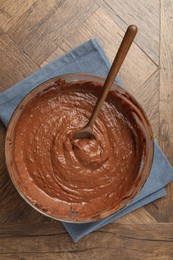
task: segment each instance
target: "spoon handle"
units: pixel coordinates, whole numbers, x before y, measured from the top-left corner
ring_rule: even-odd
[[[101,95],[98,99],[96,103],[89,121],[87,125],[87,127],[92,127],[97,116],[102,106],[103,102],[104,102],[111,87],[116,77],[123,62],[132,43],[136,35],[137,31],[137,27],[134,25],[130,25],[127,29],[123,39],[116,55],[106,79],[102,89],[103,89]]]

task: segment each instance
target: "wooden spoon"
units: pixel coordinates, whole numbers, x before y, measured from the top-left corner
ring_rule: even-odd
[[[137,31],[137,27],[134,25],[130,25],[127,29],[123,39],[116,55],[109,72],[103,86],[102,94],[101,95],[98,99],[96,103],[88,123],[87,124],[84,128],[76,132],[73,136],[74,139],[89,138],[95,138],[95,134],[92,129],[93,125],[98,114],[104,102],[113,83],[125,58],[130,47],[136,35]]]

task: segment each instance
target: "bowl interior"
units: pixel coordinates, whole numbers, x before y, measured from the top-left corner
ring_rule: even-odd
[[[148,120],[143,110],[136,100],[126,91],[121,87],[114,83],[112,87],[112,94],[114,91],[133,109],[133,116],[135,119],[137,125],[138,125],[142,132],[146,142],[145,151],[136,180],[128,195],[123,200],[116,208],[109,210],[98,216],[94,218],[85,218],[75,221],[72,219],[64,217],[64,218],[53,217],[31,203],[22,192],[20,185],[17,179],[17,169],[16,164],[14,158],[15,128],[17,123],[20,118],[21,114],[30,100],[38,94],[42,92],[50,86],[51,86],[59,79],[63,79],[67,82],[85,82],[89,81],[96,82],[103,84],[105,79],[101,77],[93,75],[83,74],[68,74],[56,77],[45,82],[38,86],[29,93],[20,103],[16,109],[10,121],[7,132],[6,137],[5,148],[6,162],[9,174],[16,188],[20,194],[30,205],[43,214],[49,217],[59,220],[69,222],[83,223],[87,222],[96,221],[100,219],[111,215],[115,213],[127,205],[135,196],[141,189],[146,181],[149,174],[152,163],[153,155],[153,137],[151,128]]]

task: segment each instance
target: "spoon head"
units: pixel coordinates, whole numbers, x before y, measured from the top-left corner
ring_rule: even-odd
[[[76,132],[73,136],[74,141],[76,139],[88,138],[90,139],[94,138],[94,139],[96,138],[94,133],[93,131],[90,127],[86,127],[82,129],[81,130]]]

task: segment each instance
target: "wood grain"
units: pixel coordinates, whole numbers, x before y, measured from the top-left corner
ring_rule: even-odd
[[[159,109],[159,136],[158,141],[169,160],[173,166],[173,134],[172,136],[173,128],[173,104],[171,100],[173,97],[173,73],[172,75],[173,67],[173,41],[172,30],[173,22],[172,17],[173,9],[173,5],[172,1],[161,1],[161,30],[160,55],[160,78]],[[146,208],[150,214],[154,215],[158,222],[173,222],[173,183],[170,183],[167,187],[167,196],[153,203],[156,206],[150,205],[146,206]]]
[[[140,208],[140,209],[133,211],[132,215],[131,213],[125,215],[117,220],[116,219],[116,223],[125,224],[139,224],[143,223],[148,224],[157,223],[157,222],[154,217],[154,216],[149,213],[144,207]]]
[[[173,2],[171,1],[161,1],[161,18],[162,16],[161,23],[161,30],[162,30],[160,46],[161,50],[160,57],[160,114],[160,129],[159,138],[160,136],[159,142],[171,163],[173,164],[173,123],[172,125],[173,117],[173,102],[172,102],[173,92],[173,37],[172,31],[173,25],[173,19],[172,15],[173,11]],[[168,12],[169,9],[169,14]]]
[[[173,24],[173,20],[172,16],[173,12],[173,2],[171,1],[161,1],[161,28],[162,34],[161,32],[160,53],[160,87],[159,110],[159,116],[160,120],[159,125],[160,126],[159,131],[159,142],[169,161],[173,164],[173,104],[172,99],[173,101],[173,36],[172,32]],[[164,221],[169,221],[173,222],[173,182],[167,188],[167,197],[157,202],[157,206],[159,207],[159,213],[157,219],[159,222]],[[169,213],[172,212],[172,214]]]
[[[77,42],[83,42],[87,38],[92,36],[92,38],[96,37],[100,40],[103,46],[106,53],[112,62],[124,35],[124,31],[119,28],[113,21],[110,17],[106,15],[105,11],[101,8],[99,8],[77,31],[69,36],[60,46],[64,51],[68,51],[76,45],[77,45]],[[157,66],[146,56],[136,44],[133,44],[130,49],[125,61],[122,66],[121,70],[119,74],[124,85],[128,90],[135,90],[142,84],[157,70]],[[138,56],[138,62],[135,61]],[[133,76],[135,70],[135,77]]]
[[[51,1],[45,2],[39,0],[29,9],[20,17],[16,24],[13,25],[8,31],[8,33],[23,51],[26,53],[39,65],[44,62],[44,61],[58,46],[70,31],[70,34],[98,8],[97,4],[92,0],[89,2],[84,0],[78,1],[79,0],[67,1]]]
[[[124,31],[129,24],[137,24],[139,29],[138,34],[135,40],[137,44],[151,59],[155,64],[159,65],[159,41],[158,34],[159,36],[160,14],[160,4],[158,0],[154,0],[150,1],[143,0],[137,1],[139,0],[128,1],[130,0],[123,0],[123,5],[121,0],[97,0],[95,1],[103,7],[108,16],[110,16],[117,25]]]
[[[158,141],[159,137],[159,131],[158,127],[159,123],[159,95],[158,88],[159,84],[160,76],[159,70],[156,70],[146,81],[142,86],[135,91],[132,89],[131,91],[134,96],[139,102],[141,104],[149,119],[151,124],[154,136]],[[150,95],[147,94],[150,93]]]
[[[172,34],[173,22],[172,16],[173,10],[173,4],[172,0],[139,1],[135,0],[93,0],[89,1],[85,0],[52,0],[48,1],[34,0],[0,0],[0,91],[4,90],[38,69],[42,67],[71,49],[92,38],[98,38],[104,48],[108,58],[112,62],[128,24],[135,23],[139,28],[138,34],[119,75],[122,83],[136,98],[140,102],[147,114],[151,122],[154,134],[169,160],[173,165],[173,126],[172,122],[173,116],[173,38]],[[144,207],[128,214],[114,222],[84,237],[75,245],[61,223],[47,218],[34,210],[19,196],[10,179],[6,169],[4,149],[5,128],[0,121],[0,259],[104,259],[145,259],[149,260],[162,259],[173,259],[173,184],[167,185],[167,196],[151,203]]]
[[[73,243],[62,227],[57,224],[48,224],[44,224],[16,225],[15,226],[7,225],[0,226],[0,253],[7,258],[6,259],[12,255],[24,257],[27,259],[32,259],[32,257],[50,257],[58,257],[58,259],[70,259],[74,257],[77,259],[88,259],[88,255],[92,259],[115,259],[115,257],[119,257],[119,259],[142,259],[143,256],[146,259],[171,259],[173,256],[173,235],[171,231],[173,225],[163,224],[153,224],[149,225],[145,224],[123,224],[114,223],[110,224],[105,227],[100,229],[92,234],[87,236],[76,244]]]
[[[12,24],[16,24],[21,16],[30,8],[33,8],[36,1],[37,0],[29,0],[31,1],[26,0],[20,1],[22,0],[15,0],[15,2],[10,0],[0,0],[0,24],[2,29],[6,32],[14,25]]]
[[[1,63],[3,66],[1,64],[0,68],[0,91],[4,90],[8,87],[16,83],[33,72],[38,69],[38,66],[22,51],[7,34],[1,31],[0,36],[0,51]]]

